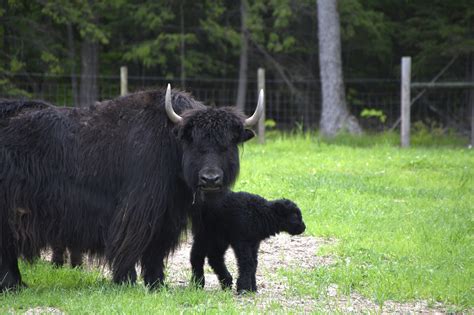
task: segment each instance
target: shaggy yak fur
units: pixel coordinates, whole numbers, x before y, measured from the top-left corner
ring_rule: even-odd
[[[0,108],[5,107],[0,117],[0,292],[23,284],[18,266],[18,256],[31,260],[44,248],[56,244],[77,250],[105,256],[112,269],[114,282],[136,281],[135,264],[141,263],[145,285],[153,288],[162,284],[164,277],[164,259],[178,246],[180,234],[186,226],[192,203],[196,200],[217,199],[236,179],[239,169],[238,145],[254,136],[253,132],[244,127],[244,116],[232,108],[208,108],[181,91],[172,91],[173,109],[184,118],[176,124],[169,119],[165,109],[165,90],[134,93],[109,101],[93,109],[67,109],[43,105],[36,107],[20,102],[0,102]],[[200,179],[207,169],[222,174],[218,187],[207,188]]]
[[[208,262],[217,275],[223,289],[230,288],[232,284],[232,278],[224,262],[224,255],[230,244],[233,249],[237,260],[239,272],[239,277],[237,281],[237,292],[257,290],[255,275],[258,261],[257,256],[261,241],[282,231],[295,235],[303,233],[305,229],[300,210],[295,203],[286,199],[268,201],[257,195],[241,192],[229,192],[225,197],[213,202],[200,202],[196,207],[200,208],[192,217],[194,241],[191,252],[191,261],[193,276],[192,281],[203,288],[205,282],[203,268],[205,257],[209,258]]]

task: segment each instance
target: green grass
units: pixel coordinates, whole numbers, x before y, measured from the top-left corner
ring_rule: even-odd
[[[288,135],[276,134],[263,146],[252,143],[245,146],[241,153],[242,164],[240,178],[235,188],[260,194],[268,198],[286,197],[295,200],[302,208],[308,235],[331,237],[339,240],[335,245],[322,248],[318,254],[336,255],[336,264],[330,267],[320,267],[313,270],[282,270],[277,274],[269,275],[289,282],[288,295],[312,298],[321,298],[330,284],[337,284],[344,295],[355,291],[382,305],[386,300],[409,301],[422,299],[432,302],[441,302],[451,306],[448,310],[465,310],[474,307],[474,151],[463,147],[464,141],[456,138],[413,137],[414,148],[399,150],[397,135],[391,134],[359,137],[341,136],[332,141],[320,141],[316,135]],[[231,293],[218,291],[200,291],[171,284],[169,289],[149,294],[142,286],[131,287],[114,285],[97,273],[74,270],[67,268],[56,270],[44,262],[31,266],[22,264],[21,268],[29,287],[18,294],[0,294],[0,313],[12,310],[21,311],[34,306],[51,306],[70,313],[114,313],[187,312],[229,313],[258,311],[255,304],[242,302]],[[267,310],[274,312],[287,311],[277,301],[273,301]]]
[[[245,150],[242,178],[236,189],[255,192],[270,198],[285,196],[295,200],[302,207],[308,228],[307,234],[334,237],[341,241],[335,246],[323,249],[324,253],[336,254],[339,258],[337,265],[328,269],[309,272],[298,271],[289,276],[301,279],[299,293],[313,295],[321,291],[316,288],[324,283],[338,283],[346,293],[355,290],[380,303],[390,299],[401,301],[416,299],[424,299],[456,305],[462,308],[474,306],[474,268],[474,151],[460,147],[455,147],[444,139],[426,141],[425,145],[407,149],[399,149],[392,134],[356,138],[345,135],[329,143],[319,141],[316,136],[294,137],[278,137],[265,146],[256,146]]]

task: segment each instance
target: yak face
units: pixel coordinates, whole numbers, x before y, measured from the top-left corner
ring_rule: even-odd
[[[182,114],[183,120],[176,126],[178,138],[182,145],[182,163],[183,175],[186,183],[193,192],[197,192],[200,199],[205,199],[218,196],[222,192],[228,189],[236,180],[239,170],[239,164],[238,145],[254,137],[253,131],[244,128],[244,117],[232,108],[211,108],[191,110]]]
[[[171,89],[169,83],[165,95],[165,109],[169,119],[176,124],[175,130],[182,145],[182,167],[184,180],[191,190],[202,199],[214,198],[219,196],[233,184],[237,177],[239,169],[238,145],[252,138],[255,133],[245,128],[256,124],[263,111],[264,93],[261,89],[255,112],[251,117],[245,119],[244,115],[231,107],[217,108],[207,108],[203,107],[187,110],[180,116],[174,111],[172,102]]]
[[[281,229],[286,232],[292,235],[296,235],[300,234],[304,232],[306,227],[303,221],[300,209],[298,207],[295,203],[286,199],[282,199],[272,202],[272,207],[277,214]]]

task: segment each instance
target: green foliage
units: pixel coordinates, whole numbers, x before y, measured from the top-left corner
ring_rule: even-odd
[[[363,109],[361,113],[360,114],[361,117],[366,118],[376,118],[382,123],[384,123],[385,122],[387,117],[386,116],[383,112],[382,110],[370,109]]]
[[[265,122],[265,128],[272,129],[274,129],[276,126],[276,122],[272,119],[266,119]]]
[[[357,0],[353,1],[340,1],[341,36],[343,43],[343,54],[346,56],[351,56],[351,59],[356,59],[365,65],[361,69],[358,65],[351,62],[344,65],[346,73],[352,73],[352,76],[370,76],[381,70],[380,67],[386,68],[394,52],[393,49],[394,44],[392,40],[393,32],[393,26],[384,14],[374,9],[364,1]]]
[[[111,9],[110,5],[111,1],[96,1],[92,2],[86,1],[77,1],[73,2],[65,0],[55,0],[53,1],[47,1],[42,9],[43,13],[49,16],[57,23],[63,25],[69,23],[76,25],[80,34],[83,39],[88,39],[92,41],[97,41],[103,44],[108,44],[110,35],[103,29],[102,29],[97,22],[98,18],[98,13]]]

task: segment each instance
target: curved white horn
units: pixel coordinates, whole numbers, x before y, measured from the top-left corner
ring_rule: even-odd
[[[244,125],[246,127],[248,127],[256,124],[258,121],[263,112],[264,102],[264,91],[265,90],[261,89],[259,94],[258,103],[255,111],[253,115],[245,120]]]
[[[176,113],[173,108],[171,98],[171,89],[170,84],[168,84],[165,96],[165,106],[166,112],[169,118],[172,122],[177,123],[181,122],[183,119],[182,117],[177,114]]]

